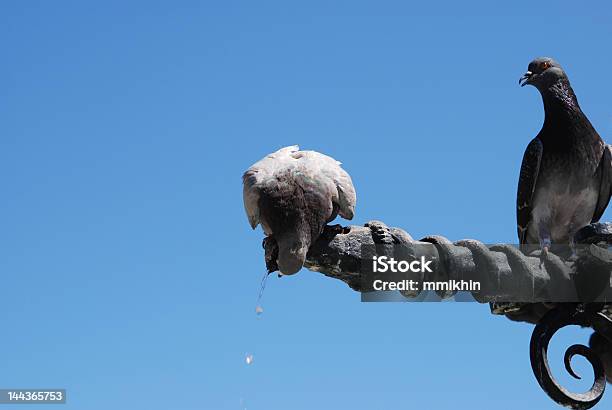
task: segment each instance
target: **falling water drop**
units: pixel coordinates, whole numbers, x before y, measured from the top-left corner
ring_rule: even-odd
[[[261,305],[261,301],[266,284],[269,275],[266,271],[262,279],[257,299],[255,310],[256,315],[259,320],[264,311],[263,307]],[[245,359],[247,366],[251,365],[253,363],[254,357],[252,353],[247,353]],[[240,404],[243,410],[246,410],[246,407],[244,398],[240,398]]]

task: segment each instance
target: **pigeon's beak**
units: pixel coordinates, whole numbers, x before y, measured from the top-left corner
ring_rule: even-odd
[[[534,74],[530,71],[528,71],[519,79],[519,83],[522,88],[524,85],[529,84],[529,80],[533,75]]]

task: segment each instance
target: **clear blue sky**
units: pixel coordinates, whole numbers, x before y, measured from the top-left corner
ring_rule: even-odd
[[[453,239],[476,238],[486,242],[516,242],[514,206],[517,177],[523,150],[540,128],[544,114],[537,90],[516,84],[531,58],[548,54],[564,64],[584,110],[605,139],[612,143],[611,6],[603,1],[587,6],[570,1],[510,3],[363,1],[126,2],[4,1],[0,6],[0,95],[0,286],[1,336],[0,388],[61,387],[68,389],[70,409],[299,409],[481,409],[556,408],[536,383],[529,366],[528,343],[532,327],[490,315],[488,306],[476,304],[364,304],[346,285],[306,270],[290,278],[270,277],[263,301],[265,313],[257,320],[253,311],[263,270],[262,230],[250,231],[242,206],[241,174],[249,165],[279,147],[294,144],[328,154],[342,161],[354,180],[358,195],[356,225],[375,218],[404,228],[415,237],[438,233]],[[568,387],[585,389],[588,384],[571,383],[561,369],[562,350],[571,343],[587,340],[588,331],[568,331],[552,346],[554,368]],[[251,367],[244,363],[247,352],[255,356]],[[612,405],[610,392],[599,408]],[[591,370],[577,358],[579,372]]]

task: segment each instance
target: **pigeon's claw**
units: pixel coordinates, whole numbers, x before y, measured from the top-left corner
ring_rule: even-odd
[[[341,234],[346,233],[347,230],[348,229],[339,224],[334,224],[336,225],[326,225],[323,229],[321,236],[324,239],[331,240],[337,235]]]

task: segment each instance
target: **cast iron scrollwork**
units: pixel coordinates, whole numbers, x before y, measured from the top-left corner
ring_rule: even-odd
[[[556,381],[549,366],[547,351],[550,340],[557,331],[567,326],[576,325],[586,327],[591,327],[612,342],[612,320],[601,312],[602,304],[563,304],[548,312],[540,321],[535,328],[532,335],[530,345],[530,356],[532,368],[535,376],[542,389],[557,403],[566,407],[574,409],[588,409],[597,404],[604,394],[606,382],[606,375],[602,361],[596,352],[589,347],[579,344],[574,344],[567,349],[564,356],[565,369],[574,378],[580,378],[571,367],[571,360],[576,355],[585,357],[593,367],[594,381],[590,389],[584,393],[574,393],[567,390]]]

